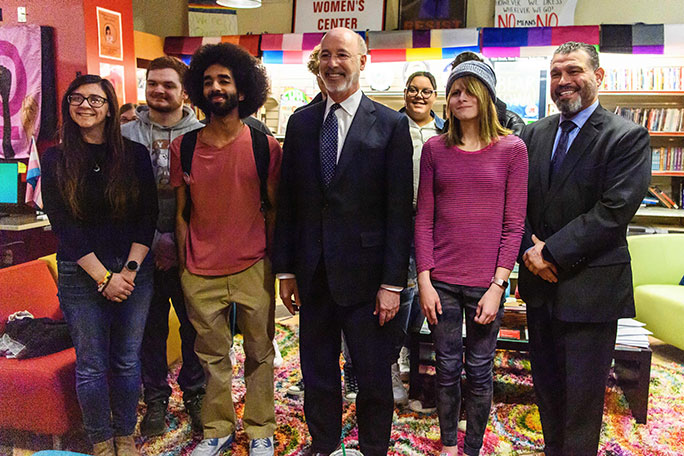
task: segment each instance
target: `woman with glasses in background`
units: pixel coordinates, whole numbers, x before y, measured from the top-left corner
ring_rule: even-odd
[[[398,337],[395,347],[399,362],[392,365],[392,379],[394,400],[397,405],[404,405],[408,402],[409,407],[412,411],[420,413],[430,413],[434,411],[434,402],[433,395],[427,394],[423,397],[408,401],[408,395],[403,385],[402,377],[408,381],[409,369],[409,355],[407,335],[410,329],[418,332],[422,326],[424,318],[420,311],[415,258],[415,249],[412,245],[409,263],[408,281],[400,296],[400,308],[395,318],[397,322]],[[408,77],[404,91],[404,107],[399,110],[408,117],[409,128],[413,146],[413,187],[414,193],[413,206],[415,214],[420,168],[420,160],[423,146],[428,139],[442,133],[445,121],[433,112],[433,106],[437,98],[436,81],[434,75],[427,71],[418,71],[413,73]],[[427,391],[434,391],[430,384],[426,384],[422,390]]]
[[[449,125],[446,133],[428,140],[422,151],[415,231],[416,256],[421,307],[430,325],[436,356],[437,407],[442,443],[442,456],[457,455],[457,439],[461,400],[461,376],[463,368],[463,321],[466,327],[465,366],[467,385],[465,404],[467,420],[463,451],[464,455],[475,456],[480,452],[491,406],[493,386],[492,369],[507,282],[516,260],[523,232],[526,208],[528,163],[526,145],[498,122],[495,104],[495,76],[491,68],[480,61],[461,63],[450,72],[446,88]]]
[[[153,237],[157,215],[157,192],[148,152],[144,146],[121,137],[117,98],[112,83],[98,76],[85,75],[76,78],[69,86],[61,104],[63,122],[60,144],[47,150],[42,157],[44,207],[58,240],[58,291],[60,306],[70,330],[76,351],[76,389],[83,416],[84,426],[97,456],[123,456],[138,455],[132,435],[136,424],[136,410],[141,383],[139,353],[152,291],[152,265],[147,256]]]

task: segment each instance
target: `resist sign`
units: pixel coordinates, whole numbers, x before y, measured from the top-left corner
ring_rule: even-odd
[[[356,31],[370,30],[375,31],[383,29],[384,21],[384,0],[295,0],[295,15],[293,29],[293,33],[324,32],[336,27],[346,27]]]
[[[574,16],[577,0],[496,0],[495,15],[495,27],[505,28],[514,27],[549,27],[574,25]]]

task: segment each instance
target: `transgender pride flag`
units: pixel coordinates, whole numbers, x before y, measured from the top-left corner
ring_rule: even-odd
[[[26,204],[34,204],[37,208],[42,209],[43,205],[41,189],[41,170],[38,153],[34,136],[32,137],[30,147],[30,153],[26,178],[26,195],[25,200]]]

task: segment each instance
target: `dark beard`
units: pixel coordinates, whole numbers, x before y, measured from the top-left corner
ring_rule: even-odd
[[[225,97],[223,101],[218,103],[209,101],[209,99],[205,98],[207,108],[210,113],[217,116],[222,117],[226,116],[238,106],[239,102],[237,92],[232,94],[224,94]],[[214,95],[215,94],[210,94],[209,98]]]

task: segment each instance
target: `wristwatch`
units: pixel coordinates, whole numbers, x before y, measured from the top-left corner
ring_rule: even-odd
[[[493,277],[492,278],[489,285],[494,284],[495,284],[505,290],[508,286],[508,282],[505,280],[499,278]]]
[[[140,270],[140,266],[138,262],[134,260],[130,260],[132,261],[128,261],[125,266],[126,269],[132,272],[137,272]]]

